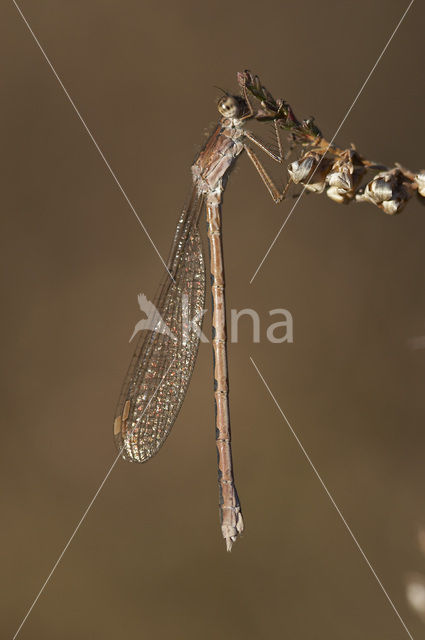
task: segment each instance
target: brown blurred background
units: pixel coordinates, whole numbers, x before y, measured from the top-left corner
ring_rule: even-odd
[[[245,156],[230,179],[223,210],[229,308],[256,308],[262,320],[261,344],[253,344],[249,320],[241,321],[239,343],[230,345],[231,401],[236,479],[244,510],[247,532],[227,555],[218,524],[210,345],[202,345],[187,399],[170,438],[158,457],[145,466],[118,463],[20,634],[21,639],[203,638],[250,639],[265,638],[371,640],[408,637],[248,359],[252,355],[415,638],[425,637],[425,629],[405,603],[404,581],[407,571],[425,571],[425,562],[416,545],[416,529],[425,518],[425,350],[409,349],[408,339],[425,334],[425,209],[413,200],[399,217],[389,218],[371,205],[340,207],[324,196],[303,197],[252,286],[248,282],[290,208],[289,201],[275,207]],[[154,295],[163,267],[14,6],[8,1],[1,6],[2,257],[2,561],[1,636],[11,638],[115,457],[112,432],[115,404],[133,347],[127,343],[140,314],[136,294]],[[408,1],[352,2],[173,2],[24,0],[20,6],[163,256],[167,254],[179,210],[190,184],[189,167],[203,139],[203,130],[216,119],[216,85],[236,89],[236,71],[251,68],[274,94],[289,101],[300,118],[314,114],[323,132],[331,138],[406,7]],[[338,136],[340,146],[354,141],[364,156],[389,163],[399,161],[413,169],[425,168],[423,115],[424,5],[416,1]],[[271,345],[265,339],[269,308],[287,307],[294,316],[294,344]]]

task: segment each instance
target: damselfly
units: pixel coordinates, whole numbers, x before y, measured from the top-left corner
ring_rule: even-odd
[[[116,443],[125,461],[146,462],[159,450],[173,426],[183,401],[193,369],[199,345],[199,332],[191,330],[188,324],[194,317],[201,325],[205,293],[205,276],[203,252],[198,225],[201,211],[205,205],[210,252],[210,265],[212,300],[212,340],[214,359],[214,389],[216,413],[216,442],[218,457],[219,504],[222,532],[228,551],[244,527],[240,503],[234,482],[231,447],[226,339],[225,294],[221,225],[221,201],[229,173],[240,154],[246,151],[276,204],[282,199],[284,192],[279,190],[252,148],[254,144],[279,164],[283,161],[282,149],[276,119],[272,118],[276,140],[275,147],[267,146],[245,127],[247,122],[257,117],[259,113],[252,104],[255,99],[249,97],[246,80],[252,77],[246,74],[238,74],[241,96],[225,93],[218,102],[218,110],[221,116],[218,124],[192,166],[193,187],[187,204],[180,216],[167,265],[168,272],[155,300],[158,316],[153,325],[153,330],[142,333],[135,350],[119,400],[114,427]],[[170,331],[162,331],[164,321]]]

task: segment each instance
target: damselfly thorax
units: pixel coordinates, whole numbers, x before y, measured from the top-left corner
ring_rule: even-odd
[[[205,146],[192,166],[192,175],[199,192],[205,195],[218,191],[223,191],[225,186],[223,180],[244,148],[243,138],[244,132],[241,120],[223,119],[217,127],[207,142]]]

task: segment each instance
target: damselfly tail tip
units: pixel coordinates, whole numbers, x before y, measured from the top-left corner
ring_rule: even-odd
[[[233,524],[222,524],[222,533],[226,543],[226,549],[229,553],[232,549],[233,543],[237,540],[238,536],[242,533],[244,529],[244,525],[242,515],[239,509],[236,515],[236,522],[233,522]]]
[[[233,542],[237,539],[234,537],[228,537],[226,538],[225,539],[227,552],[230,552],[232,549]]]

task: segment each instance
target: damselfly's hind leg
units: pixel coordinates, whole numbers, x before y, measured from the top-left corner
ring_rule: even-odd
[[[277,187],[257,155],[249,145],[245,143],[244,147],[249,157],[267,188],[273,200],[277,204],[283,200],[291,183],[291,178],[281,191]],[[268,147],[251,132],[247,130],[244,131],[244,137],[254,144],[276,162],[282,164],[286,158],[284,155],[278,126],[276,121],[273,121],[275,132],[278,151],[277,153]]]
[[[274,183],[272,179],[255,153],[246,143],[244,147],[250,159],[254,165],[272,198],[276,204],[280,203],[285,197],[288,189],[291,183],[291,179],[288,180],[288,182],[282,190],[279,190]],[[272,157],[271,152],[267,153]],[[279,161],[282,162],[283,158]]]

